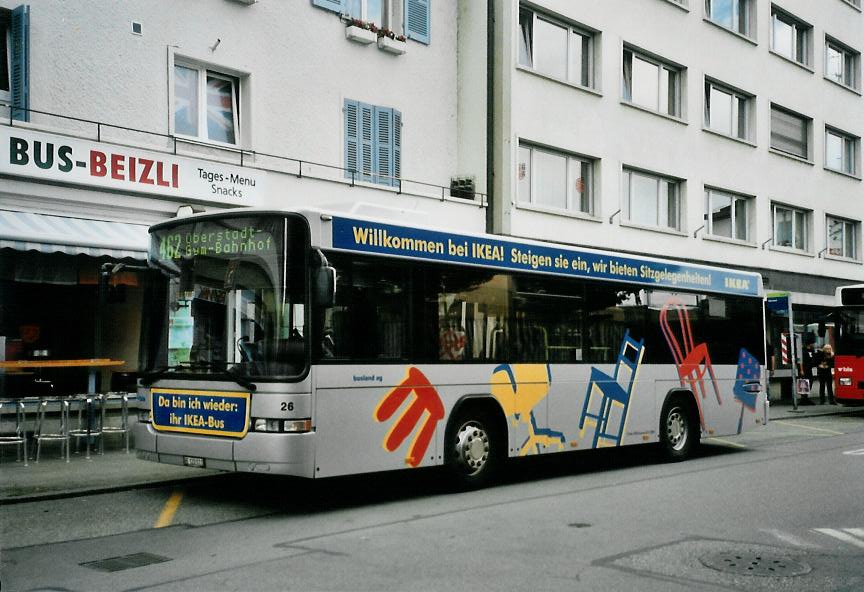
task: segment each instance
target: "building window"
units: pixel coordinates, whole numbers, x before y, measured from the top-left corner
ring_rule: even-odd
[[[831,216],[827,216],[826,221],[827,251],[829,255],[854,259],[858,259],[857,242],[857,237],[859,233],[859,223],[854,221],[844,219]]]
[[[754,97],[732,89],[714,81],[706,79],[705,84],[705,126],[715,132],[741,139],[750,140],[753,126],[750,122],[753,112]]]
[[[624,168],[622,178],[623,202],[625,219],[634,224],[676,230],[680,230],[680,202],[681,184],[679,180]]]
[[[829,169],[851,175],[857,175],[858,147],[860,139],[835,129],[826,127],[825,132],[825,167]]]
[[[812,26],[800,20],[772,5],[772,14],[771,18],[772,26],[772,50],[782,56],[809,67],[811,63],[811,48]]]
[[[705,11],[708,19],[721,26],[742,35],[751,36],[751,18],[752,0],[705,0]]]
[[[772,104],[771,109],[771,148],[786,153],[803,158],[808,159],[810,154],[809,149],[809,131],[812,120]]]
[[[346,178],[391,186],[399,186],[401,174],[401,137],[402,117],[400,112],[391,108],[375,106],[346,99],[344,107],[345,145],[345,160]]]
[[[0,105],[10,105],[11,117],[16,120],[29,121],[29,61],[30,49],[29,42],[30,20],[30,9],[28,5],[23,5],[11,10],[0,7]]]
[[[407,38],[426,44],[430,44],[430,0],[312,0],[313,5],[338,14],[376,24],[380,28],[386,28],[397,34],[404,34]]]
[[[774,245],[805,251],[809,250],[809,224],[810,212],[808,211],[781,205],[773,204]]]
[[[239,127],[238,113],[239,99],[239,81],[235,77],[209,70],[204,67],[186,64],[174,64],[174,130],[176,134],[195,137],[214,142],[236,144]]]
[[[625,48],[623,54],[623,96],[624,100],[657,112],[677,117],[681,117],[681,80],[683,71],[681,68],[641,54],[630,48]]]
[[[707,228],[708,234],[744,241],[750,241],[750,213],[753,201],[751,197],[744,196],[716,189],[706,188],[705,192],[706,196],[708,214],[707,219]]]
[[[593,214],[592,185],[593,160],[568,154],[521,144],[519,148],[517,167],[517,194],[519,203],[558,210]]]
[[[832,39],[826,38],[825,47],[825,77],[832,81],[847,87],[854,89],[858,88],[860,53]]]
[[[585,87],[594,87],[594,34],[582,28],[556,20],[523,7],[519,13],[519,65],[532,69],[539,73]]]

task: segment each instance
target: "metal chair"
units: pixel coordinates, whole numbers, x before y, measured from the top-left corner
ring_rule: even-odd
[[[70,406],[77,406],[77,428],[69,430],[69,435],[76,441],[76,453],[78,452],[81,439],[85,439],[86,447],[86,459],[90,461],[90,447],[95,439],[99,439],[98,454],[104,454],[103,424],[102,424],[104,400],[101,394],[82,394],[69,397]]]
[[[27,437],[26,432],[26,409],[22,400],[2,399],[0,402],[0,423],[2,423],[2,415],[5,410],[12,408],[15,410],[15,422],[14,435],[0,435],[0,445],[15,445],[17,453],[16,462],[21,462],[22,458],[25,467],[28,466]]]
[[[42,443],[44,441],[57,441],[61,442],[61,456],[65,456],[66,463],[70,461],[70,435],[69,402],[67,398],[61,397],[39,397],[38,402],[37,419],[34,434],[34,439],[37,443],[35,461],[38,463],[40,459]],[[45,418],[49,405],[58,404],[60,411],[60,423],[58,427],[55,431],[45,431],[46,422]]]
[[[129,454],[129,436],[130,432],[128,420],[128,402],[130,393],[126,392],[109,392],[102,395],[101,414],[101,420],[102,438],[100,441],[104,440],[105,435],[112,434],[124,434],[125,453]],[[106,421],[106,412],[108,405],[112,401],[120,401],[121,413],[120,426],[110,426]]]

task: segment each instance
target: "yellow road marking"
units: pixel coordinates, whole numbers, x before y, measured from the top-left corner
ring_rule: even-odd
[[[778,423],[782,425],[787,425],[791,426],[815,431],[828,433],[834,435],[846,435],[842,432],[840,432],[823,428],[819,428],[800,424],[784,420],[778,420],[773,423]]]
[[[724,439],[715,437],[705,439],[711,441],[730,446],[740,448],[749,448],[745,445],[734,442],[729,441]]]
[[[171,495],[167,501],[154,525],[154,528],[163,528],[171,525],[182,500],[183,494],[182,490],[175,490]]]

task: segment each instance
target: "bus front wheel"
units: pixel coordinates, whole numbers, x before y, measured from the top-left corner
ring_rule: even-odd
[[[675,396],[666,401],[661,414],[660,431],[660,441],[662,454],[666,460],[675,462],[684,460],[691,456],[699,443],[700,435],[700,426],[692,402],[681,396]]]
[[[481,410],[466,409],[460,412],[451,422],[447,437],[447,464],[459,485],[469,488],[483,487],[491,482],[502,464],[503,446],[492,418]]]

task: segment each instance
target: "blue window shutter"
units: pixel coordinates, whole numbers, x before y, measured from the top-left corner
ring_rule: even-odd
[[[368,182],[373,180],[371,174],[374,170],[375,137],[374,130],[374,107],[360,102],[359,107],[359,141],[358,168],[361,172],[360,179]]]
[[[402,117],[400,112],[394,109],[393,114],[393,176],[397,178],[394,181],[394,186],[400,186],[401,170],[401,153]]]
[[[313,5],[317,6],[321,8],[335,12],[340,14],[344,12],[344,8],[345,0],[312,0]]]
[[[374,182],[386,185],[394,185],[393,172],[394,168],[393,151],[393,110],[388,108],[375,107],[375,172],[381,177],[376,177]]]
[[[30,50],[29,37],[30,25],[29,21],[30,11],[29,5],[22,5],[12,10],[11,31],[11,67],[10,71],[12,107],[12,118],[21,121],[29,121],[29,95],[29,64]]]
[[[345,100],[344,109],[345,151],[344,167],[346,168],[345,174],[347,178],[352,178],[352,171],[359,170],[358,162],[359,144],[359,104],[355,101]]]
[[[430,42],[430,0],[405,0],[405,27],[406,37],[428,45]]]

